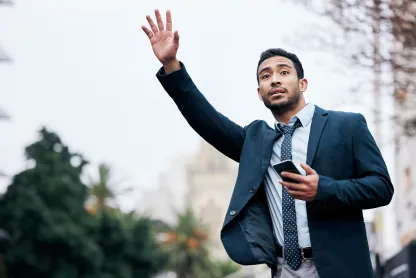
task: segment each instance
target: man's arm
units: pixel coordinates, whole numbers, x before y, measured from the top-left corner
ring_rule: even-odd
[[[166,91],[172,98],[182,114],[193,129],[203,138],[226,156],[238,162],[240,158],[240,155],[244,140],[245,132],[243,128],[230,120],[219,112],[212,106],[198,89],[187,72],[185,66],[181,63],[181,69],[166,75],[164,67],[160,69],[156,76]]]
[[[357,114],[354,121],[353,140],[353,147],[354,165],[357,175],[357,179],[343,180],[337,180],[324,176],[319,175],[319,181],[317,190],[316,201],[322,203],[329,208],[346,208],[369,209],[387,205],[391,201],[394,191],[385,163],[373,137],[370,132],[367,126],[366,121],[363,115]]]
[[[179,46],[179,35],[178,31],[172,32],[172,18],[169,9],[166,13],[166,26],[164,23],[158,10],[155,10],[156,21],[156,25],[150,16],[146,16],[150,29],[144,25],[142,28],[149,39],[154,53],[158,60],[162,63],[163,67],[158,73],[157,76],[162,85],[175,102],[181,112],[192,128],[208,142],[224,154],[234,160],[238,163],[244,140],[245,132],[243,128],[228,119],[214,109],[199,91],[187,73],[185,67],[179,63],[176,57]]]

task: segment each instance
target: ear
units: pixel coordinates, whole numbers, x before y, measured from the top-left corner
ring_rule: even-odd
[[[300,78],[299,84],[300,90],[302,93],[306,91],[308,86],[308,80],[305,78],[301,79]]]
[[[263,100],[261,95],[260,92],[260,88],[257,88],[258,96],[261,101]]]

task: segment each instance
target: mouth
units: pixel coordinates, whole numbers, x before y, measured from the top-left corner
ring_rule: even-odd
[[[286,90],[284,88],[278,87],[280,88],[273,88],[269,93],[270,96],[280,95],[286,93]]]

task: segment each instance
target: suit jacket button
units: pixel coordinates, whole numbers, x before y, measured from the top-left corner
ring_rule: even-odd
[[[254,187],[253,187],[250,189],[250,193],[255,193],[255,191],[256,191]]]
[[[233,216],[237,213],[235,212],[234,210],[230,212],[230,215]]]

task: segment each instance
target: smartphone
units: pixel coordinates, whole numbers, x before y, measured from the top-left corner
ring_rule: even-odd
[[[301,174],[297,168],[291,160],[286,160],[274,165],[273,166],[273,167],[282,179],[282,180],[293,183],[298,183],[298,182],[289,178],[283,177],[281,175],[282,172],[289,172],[301,175]]]

